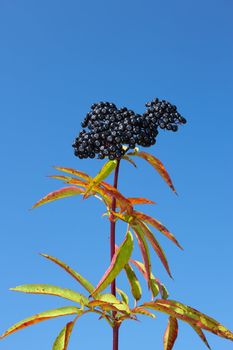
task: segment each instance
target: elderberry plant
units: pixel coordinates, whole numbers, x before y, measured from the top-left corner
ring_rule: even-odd
[[[82,195],[84,199],[93,196],[101,200],[106,206],[106,214],[110,223],[110,240],[111,262],[96,287],[80,274],[57,258],[46,254],[41,255],[58,265],[75,279],[86,291],[86,296],[73,290],[47,284],[28,284],[15,287],[14,291],[36,294],[49,294],[70,300],[72,305],[42,312],[21,321],[10,327],[0,338],[3,338],[18,330],[42,321],[60,316],[73,315],[72,320],[66,324],[53,343],[52,350],[66,350],[74,325],[82,315],[92,312],[97,314],[99,318],[106,320],[113,330],[113,350],[118,350],[119,346],[118,340],[119,330],[124,320],[137,320],[139,314],[155,318],[153,311],[158,311],[169,315],[168,323],[164,336],[164,350],[172,350],[174,344],[178,334],[178,320],[184,321],[189,324],[209,349],[210,347],[203,331],[208,331],[226,339],[233,340],[233,333],[214,319],[178,301],[170,299],[166,287],[152,272],[150,246],[157,255],[171,278],[170,268],[166,256],[151,227],[163,234],[178,247],[183,249],[173,234],[157,219],[135,209],[136,204],[153,204],[154,202],[145,198],[127,198],[117,189],[119,170],[121,160],[125,160],[136,166],[133,158],[139,157],[147,161],[162,177],[174,192],[176,192],[171,179],[162,162],[153,155],[144,151],[140,151],[136,146],[149,147],[155,144],[159,129],[177,131],[179,125],[187,123],[185,119],[181,116],[176,107],[167,101],[156,98],[151,102],[146,103],[146,111],[141,115],[125,108],[118,109],[114,103],[100,102],[92,105],[82,124],[83,129],[76,138],[73,145],[75,155],[81,159],[90,158],[108,159],[94,179],[85,172],[65,167],[55,167],[63,175],[54,175],[50,177],[64,181],[68,186],[48,194],[35,204],[34,208],[49,202],[70,196]],[[116,286],[116,278],[121,272],[125,272],[128,280],[134,305],[127,294]],[[126,236],[118,248],[115,243],[115,231],[116,223],[120,220],[127,224]],[[140,303],[142,292],[140,281],[135,271],[139,272],[146,281],[151,294],[151,301]],[[134,237],[138,243],[141,253],[141,260],[133,259]],[[103,181],[114,171],[114,184],[112,185]],[[111,286],[111,292],[104,291]]]

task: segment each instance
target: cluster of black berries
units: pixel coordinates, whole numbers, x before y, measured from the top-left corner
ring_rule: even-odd
[[[133,149],[138,145],[145,147],[149,147],[155,144],[158,133],[158,127],[176,131],[178,124],[186,122],[184,118],[176,111],[176,107],[165,101],[156,100],[146,104],[147,110],[143,115],[135,114],[134,111],[123,108],[118,109],[114,103],[106,102],[101,102],[93,104],[90,112],[88,112],[82,123],[82,127],[90,130],[88,131],[84,129],[80,132],[72,146],[74,147],[75,155],[82,159],[85,158],[95,158],[96,156],[100,159],[107,157],[111,160],[115,159],[119,159],[126,153],[129,148]]]
[[[154,124],[156,126],[162,128],[160,129],[165,129],[175,131],[179,130],[178,129],[178,124],[184,124],[186,123],[186,119],[181,116],[179,112],[177,112],[177,106],[173,105],[167,101],[163,100],[158,100],[160,99],[156,98],[154,100],[145,104],[147,108],[146,112],[142,115],[146,118],[149,118],[150,122]]]

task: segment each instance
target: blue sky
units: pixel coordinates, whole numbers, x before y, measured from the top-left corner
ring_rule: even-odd
[[[107,220],[101,217],[104,208],[95,200],[82,201],[80,197],[68,199],[30,211],[31,204],[62,184],[45,176],[54,173],[51,165],[63,165],[86,171],[94,175],[103,163],[97,160],[83,161],[74,158],[71,145],[80,128],[80,123],[92,102],[101,100],[112,101],[119,106],[126,106],[139,112],[143,111],[145,102],[155,97],[167,99],[177,106],[189,122],[176,133],[160,133],[156,146],[150,151],[163,161],[170,173],[179,194],[175,196],[156,173],[141,160],[138,170],[124,163],[120,171],[119,189],[127,196],[144,196],[155,200],[159,204],[143,209],[167,225],[185,248],[183,253],[158,233],[158,237],[167,254],[175,280],[169,280],[156,256],[152,260],[155,272],[167,285],[171,296],[214,317],[228,327],[233,329],[232,314],[232,227],[232,116],[233,108],[232,97],[233,77],[232,16],[233,6],[230,0],[187,1],[182,0],[106,1],[24,1],[2,0],[0,6],[0,92],[2,188],[1,212],[2,244],[0,259],[2,276],[0,285],[1,331],[22,318],[41,311],[63,305],[62,300],[51,297],[18,294],[8,291],[9,287],[27,283],[50,283],[76,289],[76,283],[56,266],[40,257],[37,253],[42,252],[57,256],[85,275],[95,284],[108,266],[109,253],[108,249],[109,237]],[[158,315],[157,320],[142,318],[140,323],[127,322],[122,328],[120,350],[148,348],[162,349],[162,337],[166,324],[166,317]],[[53,341],[67,319],[44,322],[11,336],[0,343],[0,350],[32,349],[51,349]],[[102,322],[91,316],[80,320],[70,342],[69,350],[94,348],[104,350],[110,348],[111,330]],[[174,350],[204,349],[204,345],[189,327],[180,323],[180,333]],[[210,344],[214,349],[229,350],[232,346],[231,342],[207,333]],[[124,235],[119,227],[117,236],[119,243]]]

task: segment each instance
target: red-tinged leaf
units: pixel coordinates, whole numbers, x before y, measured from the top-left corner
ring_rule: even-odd
[[[68,345],[70,337],[71,334],[74,326],[75,320],[66,324],[66,325],[61,331],[58,336],[55,340],[52,350],[67,350]]]
[[[156,204],[155,202],[146,198],[136,198],[128,197],[127,199],[129,200],[132,205],[141,204]]]
[[[125,155],[121,158],[127,161],[131,164],[136,168],[137,168],[137,167],[136,163],[132,160],[132,158],[127,155]]]
[[[17,331],[27,327],[34,324],[53,318],[70,315],[83,313],[82,312],[82,310],[76,307],[72,306],[68,306],[60,308],[46,311],[38,314],[36,314],[21,321],[12,326],[0,337],[1,339]]]
[[[132,227],[134,231],[141,251],[146,273],[145,276],[148,283],[148,286],[150,286],[151,265],[150,258],[150,254],[148,246],[146,241],[144,232],[141,227],[138,223],[132,223]]]
[[[71,168],[63,167],[54,166],[54,167],[56,170],[71,174],[83,179],[87,181],[88,182],[92,179],[89,175],[82,171],[79,171]]]
[[[145,222],[153,226],[154,227],[163,234],[180,248],[183,249],[172,233],[162,224],[156,219],[143,213],[136,211],[134,211],[134,215],[139,219],[144,222]]]
[[[116,160],[109,160],[108,162],[104,164],[104,165],[99,172],[90,182],[88,186],[84,195],[84,198],[87,198],[92,189],[99,184],[103,180],[111,174],[113,170],[117,167],[118,161]]]
[[[176,191],[174,187],[171,179],[168,173],[163,164],[159,159],[148,153],[143,151],[139,152],[130,153],[127,155],[137,156],[144,159],[145,160],[151,164],[158,172],[163,178],[172,190],[176,193]]]
[[[84,193],[84,190],[76,187],[75,186],[71,186],[69,187],[61,188],[61,189],[54,191],[50,193],[44,197],[35,204],[34,204],[32,208],[35,208],[47,203],[60,199],[67,197],[78,195]]]
[[[42,256],[53,262],[62,268],[69,274],[77,281],[90,293],[92,293],[93,292],[95,288],[94,287],[90,282],[77,272],[66,264],[60,260],[52,256],[50,256],[46,254],[41,254],[41,256]]]
[[[125,266],[127,264],[130,257],[132,253],[133,247],[133,238],[132,234],[128,231],[125,238],[123,242],[115,253],[112,259],[111,263],[109,267],[95,289],[92,293],[92,296],[95,296],[106,288],[116,277]]]
[[[131,291],[132,294],[136,301],[140,300],[142,295],[142,290],[138,279],[132,267],[128,264],[126,264],[124,268],[130,285]]]
[[[138,307],[134,307],[136,308],[132,309],[132,312],[145,315],[153,318],[156,318],[156,316],[152,313],[140,306]]]
[[[163,250],[154,236],[147,226],[147,225],[143,223],[138,220],[137,223],[138,227],[140,227],[143,233],[149,241],[160,259],[167,272],[171,278],[173,278],[172,277],[168,263],[164,252],[163,251]]]
[[[164,285],[156,278],[155,277],[151,271],[150,281],[150,285],[153,296],[154,297],[158,295],[158,290],[161,295],[161,297],[165,299],[168,297],[168,293]],[[146,280],[146,273],[145,266],[142,262],[132,259],[130,259],[130,262],[135,265],[142,274]]]
[[[178,323],[176,319],[176,318],[170,316],[169,318],[167,327],[165,332],[163,341],[164,345],[164,350],[172,350],[178,334]]]
[[[194,325],[193,325],[190,323],[189,323],[192,327],[194,330],[205,344],[210,350],[211,348],[202,330],[200,330],[202,329],[198,327]]]
[[[107,183],[102,181],[101,184],[108,193],[112,196],[116,198],[117,204],[120,208],[121,212],[123,212],[125,211],[129,214],[133,212],[133,207],[129,200],[125,197],[114,187]]]
[[[206,315],[195,309],[174,300],[168,300],[158,299],[154,302],[144,303],[143,306],[149,308],[163,312],[171,316],[176,318],[188,323],[192,326],[194,325],[199,328],[201,328],[226,339],[233,340],[233,333],[214,319]]]
[[[88,186],[88,182],[75,178],[69,176],[57,175],[50,175],[49,178],[51,178],[63,181],[68,184],[72,184],[77,186],[86,188]]]
[[[70,289],[60,287],[48,284],[26,284],[24,285],[18,286],[14,288],[10,288],[10,290],[20,292],[32,294],[40,294],[57,296],[76,302],[81,304],[82,305],[87,305],[89,301],[85,296],[77,292]]]

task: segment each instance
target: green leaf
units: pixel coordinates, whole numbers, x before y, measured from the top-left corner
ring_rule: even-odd
[[[14,291],[27,293],[32,294],[43,294],[57,296],[76,302],[81,304],[82,305],[87,305],[89,301],[85,296],[77,292],[70,289],[60,287],[48,284],[27,284],[19,286],[18,286],[14,288],[10,288],[10,290]]]
[[[142,295],[142,290],[138,279],[132,267],[128,264],[126,264],[124,268],[131,288],[131,292],[136,301],[140,300]]]
[[[226,339],[233,340],[233,333],[214,319],[206,315],[195,309],[174,300],[168,300],[158,299],[154,302],[144,303],[143,306],[149,308],[160,311],[188,323],[192,326],[197,326],[195,327],[201,328]]]
[[[174,187],[171,179],[168,173],[163,164],[159,159],[148,153],[143,151],[139,152],[135,151],[137,152],[129,153],[128,154],[128,155],[135,156],[137,156],[144,159],[145,160],[157,170],[158,172],[163,178],[172,190],[176,193],[176,191]]]
[[[140,227],[143,233],[149,241],[160,259],[170,277],[172,278],[172,277],[168,263],[167,259],[164,252],[159,243],[154,236],[146,224],[142,223],[144,222],[137,221],[137,227]]]
[[[74,326],[75,321],[72,321],[66,324],[66,325],[61,331],[55,341],[53,345],[53,346],[52,350],[67,350],[68,344],[70,337],[72,331]]]
[[[156,219],[145,214],[137,211],[134,211],[134,216],[135,216],[142,221],[151,225],[154,227],[163,234],[180,248],[183,249],[172,233],[162,224]]]
[[[111,174],[112,172],[116,167],[118,163],[118,161],[116,160],[109,160],[108,162],[104,164],[104,165],[98,174],[90,181],[89,186],[88,186],[84,195],[84,198],[87,198],[93,187],[94,187]]]
[[[90,293],[92,293],[93,292],[95,288],[90,282],[77,272],[73,269],[60,260],[52,256],[50,256],[46,254],[40,254],[44,257],[53,262],[62,268],[69,274],[77,281]]]
[[[93,296],[95,296],[106,288],[116,277],[124,267],[127,263],[131,255],[133,248],[133,238],[132,234],[128,231],[125,238],[123,242],[115,253],[112,259],[111,263],[109,267],[100,281],[95,289],[92,293]]]
[[[164,345],[164,350],[172,350],[173,347],[177,338],[178,332],[178,323],[176,319],[176,318],[170,316],[169,318],[167,327],[165,332],[163,341]]]
[[[32,209],[40,206],[49,202],[50,202],[67,197],[78,195],[84,193],[84,190],[76,187],[74,186],[70,186],[68,187],[62,188],[58,190],[51,192],[36,203],[32,206]]]
[[[116,288],[117,293],[121,296],[123,302],[127,304],[128,305],[129,304],[129,300],[128,296],[125,292],[118,288]]]
[[[128,304],[124,302],[122,302],[118,299],[112,294],[106,293],[107,294],[102,294],[98,295],[98,300],[99,300],[110,303],[111,304],[119,310],[122,311],[126,311],[124,312],[130,313],[130,310]]]
[[[83,179],[88,182],[92,179],[89,175],[82,171],[79,171],[71,168],[55,166],[54,167],[56,170],[71,174]]]
[[[23,320],[15,324],[8,329],[1,335],[1,339],[17,331],[25,328],[31,325],[53,318],[70,315],[83,313],[82,312],[82,310],[76,307],[72,306],[68,306],[60,308],[59,308],[42,312],[34,315]]]

